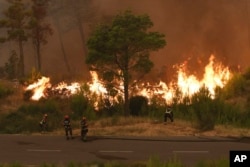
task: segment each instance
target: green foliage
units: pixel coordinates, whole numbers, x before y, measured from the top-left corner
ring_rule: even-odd
[[[52,30],[49,24],[44,22],[45,17],[46,19],[47,14],[46,12],[48,8],[48,4],[49,0],[42,0],[44,1],[37,0],[32,0],[32,5],[27,5],[26,1],[20,0],[7,0],[8,8],[4,10],[3,15],[4,16],[0,21],[0,28],[6,31],[6,35],[0,38],[0,42],[3,43],[9,41],[14,41],[18,43],[19,50],[18,61],[18,71],[14,71],[12,66],[8,67],[7,71],[9,76],[13,77],[13,72],[19,72],[20,76],[24,78],[24,57],[25,59],[23,44],[25,42],[31,37],[33,43],[35,47],[35,50],[37,54],[38,69],[40,72],[41,62],[41,55],[40,51],[41,45],[47,43],[47,36],[52,35]]]
[[[247,68],[245,72],[244,71],[243,76],[246,80],[250,80],[250,68]]]
[[[228,167],[230,166],[229,161],[227,158],[220,158],[222,159],[215,160],[211,160],[201,161],[196,164],[195,167]]]
[[[101,105],[98,106],[100,107],[97,113],[99,117],[112,117],[119,116],[123,114],[122,112],[122,108],[123,102],[121,101],[122,102],[117,102],[113,101],[112,103],[109,99],[105,99],[101,100]]]
[[[177,158],[176,157],[172,158],[168,161],[164,162],[157,156],[152,156],[145,162],[134,162],[126,163],[119,161],[112,161],[100,162],[101,161],[94,162],[82,163],[72,162],[67,163],[69,164],[64,165],[44,163],[38,166],[43,167],[129,167],[178,167],[183,167],[187,166],[185,165]],[[213,160],[207,160],[201,161],[195,164],[194,167],[228,167],[229,165],[229,160],[226,158],[219,158],[221,159]],[[25,166],[19,163],[11,163],[9,164],[0,164],[0,167],[23,167]]]
[[[26,132],[28,133],[33,132],[37,132],[40,130],[39,127],[39,123],[42,118],[43,114],[47,113],[48,115],[48,130],[51,131],[60,127],[61,127],[61,123],[62,113],[58,111],[58,107],[55,101],[49,100],[45,100],[47,101],[41,101],[36,103],[32,103],[20,106],[17,111],[14,111],[7,114],[1,116],[0,121],[0,126],[1,128],[0,133],[11,133],[9,134]]]
[[[57,167],[57,165],[52,163],[53,164],[42,163],[44,164],[40,165],[40,167]]]
[[[147,117],[148,116],[151,118],[162,119],[165,111],[166,107],[165,108],[166,103],[165,99],[162,98],[157,96],[154,96],[150,101],[150,102],[148,106],[148,113]]]
[[[153,157],[152,155],[146,163],[146,167],[157,167],[155,166],[160,167],[184,167],[183,163],[177,158],[176,157],[172,157],[167,161],[165,162],[160,159],[159,156],[154,155]]]
[[[2,29],[3,28],[7,28],[7,35],[9,35],[5,38],[9,40],[19,41],[19,40],[23,41],[27,40],[27,35],[25,31],[25,26],[26,26],[25,22],[28,16],[28,12],[26,7],[22,0],[14,0],[12,1],[8,1],[9,5],[8,9],[3,12],[5,17],[5,18],[1,20]],[[20,24],[17,24],[18,23]]]
[[[129,108],[128,102],[129,100],[129,95],[128,91],[130,83],[135,75],[131,74],[143,75],[149,72],[153,66],[153,64],[149,58],[150,51],[154,51],[159,49],[165,46],[166,42],[165,43],[164,35],[157,32],[148,32],[147,30],[153,26],[153,24],[148,15],[140,15],[136,16],[130,11],[126,11],[119,14],[114,17],[113,22],[109,25],[99,25],[92,34],[88,40],[87,44],[89,52],[85,62],[90,65],[92,69],[97,71],[104,81],[112,82],[113,84],[117,81],[123,82],[124,96],[124,104],[125,114],[128,114]]]
[[[38,0],[32,0],[31,15],[29,22],[28,27],[30,31],[30,34],[29,34],[32,41],[33,45],[35,49],[36,55],[37,65],[38,71],[41,71],[41,46],[47,44],[47,38],[53,34],[52,28],[51,28],[50,24],[46,23],[45,18],[46,20],[49,1],[51,0],[42,0],[44,1]]]
[[[192,111],[192,108],[190,104],[187,104],[184,102],[176,104],[173,105],[173,107],[174,117],[180,119],[186,120],[189,121],[193,120],[194,115]]]
[[[240,74],[234,74],[233,76],[228,82],[223,90],[224,90],[224,93],[226,98],[230,98],[242,95],[245,93],[247,84],[246,79]]]
[[[130,111],[131,113],[129,114],[136,116],[143,115],[147,115],[147,109],[148,99],[146,97],[142,96],[134,96],[130,98],[130,103],[129,101],[130,107]]]
[[[0,99],[4,98],[13,93],[13,90],[11,88],[7,87],[0,83]]]
[[[1,42],[14,41],[18,43],[19,51],[19,62],[18,71],[20,75],[20,76],[24,76],[24,59],[23,46],[23,42],[27,41],[28,39],[27,26],[27,20],[29,15],[27,7],[23,2],[22,0],[14,0],[12,1],[7,1],[9,5],[9,7],[3,12],[4,16],[4,18],[0,20],[1,25],[0,28],[2,28],[7,31],[5,32],[6,36],[2,37],[0,37],[2,39]]]
[[[146,165],[148,167],[157,167],[155,166],[160,167],[162,166],[162,162],[161,162],[159,157],[157,156],[151,156],[147,162]]]
[[[13,79],[18,77],[18,67],[19,59],[17,55],[16,51],[12,50],[11,53],[10,57],[9,58],[7,63],[5,63],[4,70],[7,75],[8,80],[9,79]]]
[[[73,118],[80,118],[84,115],[86,115],[86,113],[88,106],[89,102],[88,98],[83,95],[79,93],[79,94],[74,95],[71,99],[71,103],[70,105],[71,109],[73,112]]]
[[[192,104],[192,108],[197,119],[197,128],[202,131],[211,130],[213,130],[216,122],[217,115],[216,110],[213,104],[213,101],[209,92],[208,89],[204,88],[201,88],[199,92],[193,95],[191,99]]]

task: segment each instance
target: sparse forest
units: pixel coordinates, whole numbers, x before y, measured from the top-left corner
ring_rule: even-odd
[[[24,0],[7,0],[3,2],[5,8],[2,9],[2,17],[0,17],[0,41],[2,46],[12,45],[6,51],[10,55],[5,65],[1,66],[1,77],[6,77],[10,79],[18,78],[21,79],[27,77],[33,69],[44,74],[46,71],[46,65],[49,60],[48,56],[54,57],[54,54],[43,49],[54,43],[48,42],[52,38],[57,38],[61,53],[59,57],[60,61],[64,62],[63,69],[65,68],[68,75],[73,75],[75,71],[73,71],[70,62],[72,58],[65,45],[64,34],[73,30],[78,29],[77,36],[80,37],[81,44],[80,55],[83,63],[87,55],[86,40],[87,29],[89,28],[90,24],[97,24],[94,20],[95,14],[93,13],[94,7],[91,0],[74,0],[74,2],[66,0],[54,0],[56,1],[47,0],[43,1],[39,0],[33,0],[29,2]],[[18,65],[14,68],[14,66],[11,73],[9,71],[9,64],[13,64],[13,63]],[[87,70],[87,65],[81,68]],[[13,58],[13,54],[15,54],[16,59]]]

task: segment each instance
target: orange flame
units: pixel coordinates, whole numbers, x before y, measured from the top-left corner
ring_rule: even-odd
[[[90,91],[94,93],[95,93],[100,96],[100,95],[107,94],[107,91],[103,84],[101,83],[96,72],[92,71],[90,71],[91,76],[92,78],[92,80],[89,84],[88,82],[90,89]]]
[[[161,81],[157,84],[144,83],[140,85],[136,85],[135,88],[136,91],[132,91],[137,95],[141,95],[146,97],[150,99],[154,96],[159,96],[165,99],[167,103],[172,103],[176,90],[180,91],[182,97],[186,97],[186,96],[190,97],[197,92],[204,86],[208,89],[213,99],[215,95],[215,88],[219,87],[223,88],[231,76],[229,69],[221,64],[214,62],[215,57],[212,55],[209,60],[209,62],[206,66],[204,71],[203,78],[199,80],[196,76],[192,75],[188,75],[185,71],[185,65],[178,66],[177,73],[177,81],[172,81],[167,85],[165,82]],[[38,100],[42,97],[47,97],[44,93],[46,88],[51,88],[52,91],[57,91],[61,94],[65,95],[65,91],[67,97],[78,92],[80,89],[81,84],[77,82],[72,83],[68,85],[64,82],[59,83],[57,86],[52,87],[50,83],[49,84],[50,79],[46,77],[42,77],[38,82],[32,84],[27,87],[26,90],[33,90],[34,94],[31,99],[34,100]],[[96,72],[91,71],[90,73],[92,77],[92,81],[87,83],[89,85],[90,91],[100,97],[107,94],[107,91],[105,87],[100,81]]]
[[[185,71],[185,64],[178,67],[177,74],[177,81],[173,81],[168,85],[165,83],[161,81],[158,85],[150,85],[149,83],[145,85],[145,84],[141,85],[141,88],[136,88],[139,90],[138,94],[141,95],[145,96],[150,99],[154,96],[160,96],[166,100],[166,103],[172,103],[176,90],[178,89],[183,97],[190,97],[196,93],[204,86],[206,87],[211,95],[213,99],[215,95],[215,88],[218,87],[223,88],[229,79],[230,79],[231,75],[229,68],[224,66],[220,64],[215,64],[214,59],[215,59],[213,55],[210,56],[209,63],[205,66],[205,71],[201,80],[197,79],[197,77],[193,75],[188,75]]]
[[[28,86],[25,90],[32,90],[34,93],[31,98],[33,100],[38,100],[43,97],[46,97],[44,93],[44,91],[46,88],[50,88],[51,86],[50,82],[50,78],[46,77],[43,77],[36,82]]]

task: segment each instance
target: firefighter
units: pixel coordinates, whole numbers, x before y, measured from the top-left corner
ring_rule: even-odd
[[[81,127],[81,139],[84,141],[86,141],[86,137],[88,130],[88,126],[86,117],[82,117],[82,119],[80,123]]]
[[[48,115],[46,114],[44,114],[42,119],[39,123],[40,127],[42,133],[48,130],[47,127],[48,129],[47,119]]]
[[[72,129],[70,121],[70,117],[67,115],[64,116],[63,124],[65,131],[66,138],[68,141],[69,138],[73,139],[72,133]]]
[[[172,121],[170,122],[173,122],[173,112],[170,106],[167,106],[164,116],[164,123],[166,123],[168,118]]]

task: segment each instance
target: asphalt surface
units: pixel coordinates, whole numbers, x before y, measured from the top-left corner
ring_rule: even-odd
[[[215,160],[221,158],[229,158],[229,150],[250,150],[250,138],[231,138],[191,136],[179,137],[174,136],[161,138],[157,137],[130,137],[108,136],[89,136],[87,142],[81,141],[79,136],[75,136],[74,139],[66,140],[65,136],[57,136],[42,134],[44,135],[0,135],[0,143],[1,147],[0,152],[0,164],[17,162],[29,166],[37,166],[44,163],[67,164],[71,162],[79,163],[83,163],[101,161],[119,161],[126,163],[142,161],[147,161],[151,156],[156,156],[162,160],[167,161],[175,157],[188,166],[192,166],[202,160]]]

